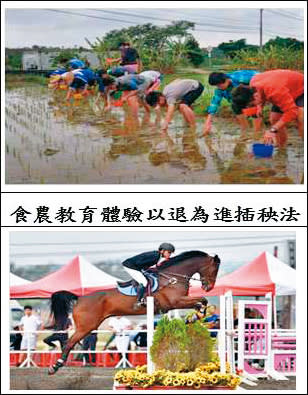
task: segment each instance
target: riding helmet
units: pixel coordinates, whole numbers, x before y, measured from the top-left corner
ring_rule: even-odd
[[[175,247],[170,243],[162,243],[159,247],[159,251],[162,250],[166,250],[172,252],[176,251],[175,250]]]

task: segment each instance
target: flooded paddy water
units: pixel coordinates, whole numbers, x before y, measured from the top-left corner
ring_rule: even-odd
[[[212,135],[206,138],[202,134],[203,117],[198,118],[196,131],[189,130],[184,124],[182,117],[177,113],[169,128],[168,134],[162,135],[154,122],[154,112],[148,120],[142,109],[138,120],[131,117],[125,107],[113,107],[111,114],[104,114],[94,103],[94,98],[75,102],[68,106],[64,102],[65,92],[53,93],[43,86],[35,85],[24,86],[6,90],[5,144],[6,148],[6,184],[13,184],[253,184],[297,184],[303,182],[304,164],[304,146],[295,129],[290,128],[288,146],[284,149],[275,149],[274,156],[268,159],[257,159],[252,154],[252,144],[261,138],[250,131],[242,135],[236,123],[226,119],[217,119]]]

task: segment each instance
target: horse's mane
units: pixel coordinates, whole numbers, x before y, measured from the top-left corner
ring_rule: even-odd
[[[185,260],[192,258],[199,257],[205,257],[210,256],[206,253],[201,251],[188,251],[183,253],[182,253],[174,257],[169,259],[168,261],[164,261],[163,265],[161,269],[161,270],[180,263]]]

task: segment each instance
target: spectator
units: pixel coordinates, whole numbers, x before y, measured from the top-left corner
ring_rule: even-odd
[[[31,305],[26,305],[24,308],[24,315],[21,320],[19,325],[20,329],[24,332],[22,336],[21,346],[20,347],[21,351],[26,351],[29,349],[33,351],[36,349],[37,337],[36,331],[40,329],[41,325],[41,321],[37,316],[33,314]],[[20,366],[24,361],[26,357],[26,353],[20,353],[19,360],[17,366]]]
[[[194,311],[188,314],[185,318],[185,324],[193,323],[200,320],[204,319],[206,314],[208,301],[207,300],[205,297],[201,302],[196,303],[196,304],[194,307]]]
[[[147,331],[146,333],[147,325],[145,324],[141,324],[139,327],[140,331],[134,336],[133,340],[137,346],[138,347],[147,347]]]
[[[82,349],[84,350],[88,350],[95,351],[96,349],[97,337],[97,333],[92,332],[84,338],[82,344]],[[91,362],[95,365],[96,361],[96,356],[95,352],[82,354],[86,362],[86,364],[91,366]],[[91,361],[90,360],[90,355],[91,357]]]
[[[216,305],[212,305],[208,307],[208,313],[204,320],[208,329],[219,329],[220,325],[220,319],[218,314],[216,314]],[[217,338],[217,331],[212,331],[211,333],[210,331],[211,337]]]
[[[11,335],[10,344],[10,349],[15,350],[20,350],[21,346],[22,336],[20,333],[16,333]],[[14,329],[14,331],[19,331],[19,326],[16,326],[12,329]]]
[[[128,319],[123,316],[119,316],[117,317],[113,317],[109,320],[108,327],[115,335],[115,341],[117,349],[119,352],[123,353],[128,350],[130,337],[129,333],[124,333],[123,335],[123,331],[133,329],[131,323]]]
[[[59,318],[57,325],[54,322],[53,324],[48,326],[44,326],[44,329],[49,329],[51,328],[55,330],[53,331],[64,331],[66,332],[58,333],[54,333],[43,340],[48,346],[50,346],[51,350],[53,350],[57,347],[54,341],[59,341],[61,348],[62,352],[68,340],[68,331],[73,328],[72,321],[67,317],[62,317],[62,319]]]

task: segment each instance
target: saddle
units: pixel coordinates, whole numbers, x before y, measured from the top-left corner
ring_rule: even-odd
[[[133,279],[125,282],[117,282],[117,288],[120,293],[124,295],[131,296],[137,296],[137,294],[138,282]],[[147,279],[148,280],[148,284],[145,291],[145,295],[143,296],[149,296],[157,291],[159,287],[158,274],[159,273],[149,272],[145,272],[147,273],[143,273]]]

